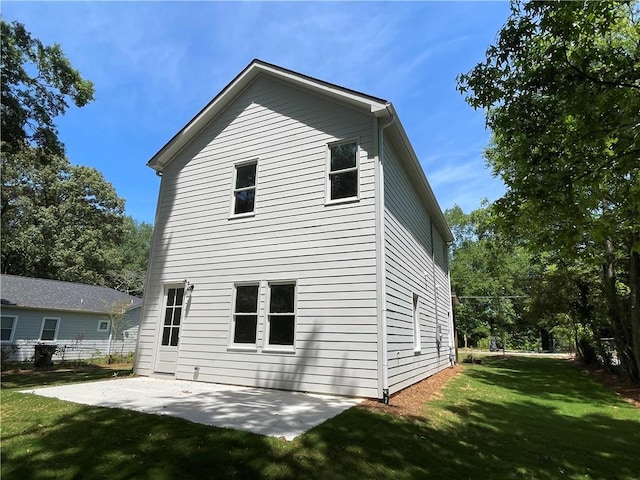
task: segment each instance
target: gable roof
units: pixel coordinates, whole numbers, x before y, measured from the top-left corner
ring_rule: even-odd
[[[0,274],[1,306],[41,309],[101,313],[109,313],[114,307],[127,305],[127,309],[139,307],[142,303],[142,299],[115,290],[107,287],[62,281]]]
[[[369,112],[377,117],[390,119],[391,138],[401,154],[409,158],[409,165],[411,176],[418,180],[420,196],[424,202],[445,242],[453,242],[453,236],[429,184],[415,152],[391,102],[383,99],[346,88],[262,61],[255,59],[241,72],[175,135],[147,162],[148,166],[160,174],[166,165],[212,121],[248,86],[260,75],[268,76],[294,85],[300,88],[340,101]]]

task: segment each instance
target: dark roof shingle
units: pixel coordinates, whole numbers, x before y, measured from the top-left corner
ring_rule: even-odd
[[[0,276],[1,302],[2,306],[9,306],[44,309],[108,313],[116,307],[125,306],[129,308],[140,306],[142,302],[140,298],[128,295],[108,287],[46,279],[34,278],[2,274]]]

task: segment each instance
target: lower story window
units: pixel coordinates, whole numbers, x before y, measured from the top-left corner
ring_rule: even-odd
[[[57,331],[59,322],[59,318],[46,318],[46,316],[43,320],[43,324],[41,333],[40,340],[45,341],[52,341],[56,339]]]
[[[4,314],[1,318],[0,339],[2,341],[13,341],[13,333],[15,328],[16,322],[17,317],[13,316],[4,316]]]
[[[258,311],[258,297],[259,285],[236,285],[233,319],[233,344],[256,344]]]
[[[294,346],[295,321],[295,305],[296,283],[269,284],[268,346]]]

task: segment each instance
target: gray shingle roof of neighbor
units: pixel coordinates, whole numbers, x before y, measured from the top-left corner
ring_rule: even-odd
[[[108,287],[46,279],[1,274],[0,281],[1,306],[8,306],[30,308],[87,312],[108,313],[117,307],[135,308],[142,304],[142,298],[131,296]]]

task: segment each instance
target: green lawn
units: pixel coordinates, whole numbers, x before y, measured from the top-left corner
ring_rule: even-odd
[[[355,407],[291,442],[194,424],[185,420],[86,406],[16,392],[20,388],[73,381],[85,381],[112,376],[115,371],[94,367],[78,372],[47,372],[34,375],[2,375],[2,479],[117,479],[144,478],[155,479],[200,478],[276,479],[281,478],[360,479],[640,479],[640,410],[616,397],[565,360],[520,358],[490,358],[481,365],[470,365],[444,388],[442,397],[426,403],[421,418],[401,419]]]

